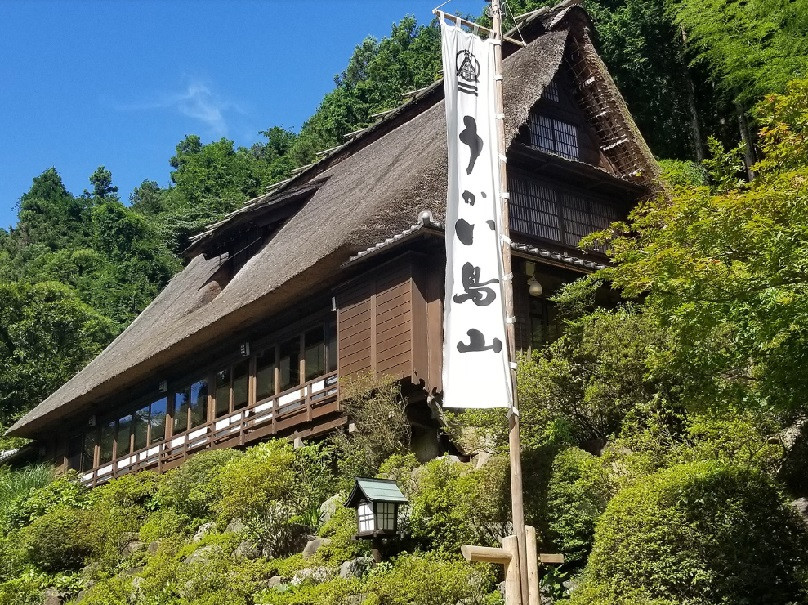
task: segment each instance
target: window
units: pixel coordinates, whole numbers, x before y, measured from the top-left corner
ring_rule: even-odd
[[[116,422],[114,420],[110,420],[103,424],[100,429],[99,448],[99,464],[103,464],[112,460],[114,449]]]
[[[604,200],[573,189],[562,189],[552,185],[513,174],[509,178],[510,200],[510,226],[513,231],[538,238],[558,242],[569,247],[576,247],[582,237],[605,228],[620,217],[615,207]]]
[[[217,372],[215,376],[215,417],[219,417],[226,414],[230,411],[230,369],[228,368]]]
[[[184,432],[188,427],[188,423],[189,405],[191,397],[191,386],[175,393],[175,402],[173,422],[173,434],[178,434]]]
[[[81,462],[83,450],[83,445],[84,435],[79,434],[70,437],[68,440],[67,447],[66,463],[68,468],[77,470],[81,470]]]
[[[548,300],[541,298],[535,298],[531,297],[529,310],[530,326],[530,342],[531,348],[539,348],[557,339],[560,334],[560,328],[557,321],[555,306]]]
[[[299,367],[300,351],[300,339],[297,337],[284,343],[280,346],[279,371],[279,389],[283,391],[300,384],[300,371]]]
[[[131,450],[132,418],[131,413],[119,419],[118,424],[116,442],[116,457],[121,457],[129,454]]]
[[[151,404],[150,408],[149,427],[149,445],[153,445],[162,441],[165,439],[167,406],[167,397],[162,397]]]
[[[325,374],[326,361],[325,338],[325,334],[324,327],[320,327],[307,331],[304,337],[305,342],[304,347],[305,375],[305,380],[308,381],[318,376]]]
[[[83,445],[82,457],[80,466],[78,470],[82,471],[86,471],[90,469],[94,466],[96,443],[97,441],[97,431],[91,431],[84,436]]]
[[[247,406],[249,399],[249,390],[248,392],[249,379],[250,359],[245,359],[233,367],[232,384],[232,391],[233,411],[240,409]]]
[[[361,533],[374,531],[374,517],[372,508],[370,503],[363,502],[359,505],[358,510],[359,531]]]
[[[192,384],[190,388],[190,401],[189,405],[190,411],[190,428],[194,428],[207,422],[208,416],[208,385],[207,380],[201,380]]]
[[[333,372],[337,370],[338,351],[337,346],[337,332],[336,323],[333,322],[326,325],[327,372]]]
[[[275,395],[275,346],[260,352],[257,357],[256,378],[256,400],[261,401]]]
[[[529,122],[530,144],[543,151],[556,154],[576,161],[579,157],[579,149],[578,132],[576,126],[558,119],[549,117],[535,113],[531,113]]]
[[[553,102],[558,103],[560,99],[559,96],[559,92],[557,84],[555,81],[551,81],[548,85],[543,92],[542,97],[543,98]]]
[[[395,514],[396,508],[394,503],[384,502],[374,503],[376,513],[377,523],[376,529],[381,530],[394,531],[396,526],[396,518]]]
[[[148,405],[136,411],[133,415],[133,451],[137,451],[146,448],[148,441],[148,433],[150,418],[150,406]]]

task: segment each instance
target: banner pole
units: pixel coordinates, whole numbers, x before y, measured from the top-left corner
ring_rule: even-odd
[[[510,487],[513,526],[517,541],[519,560],[521,603],[527,605],[529,597],[529,586],[528,571],[521,462],[520,422],[518,411],[515,334],[513,294],[513,278],[504,283],[506,316],[509,320],[506,326],[508,357],[511,364],[510,374],[513,397],[513,406],[509,414]],[[497,41],[494,50],[495,80],[495,107],[498,138],[499,168],[502,193],[508,192],[507,164],[505,160],[506,149],[503,113],[504,115],[502,68],[502,25],[500,0],[491,0],[492,38]],[[508,196],[504,195],[502,202],[501,228],[503,237],[502,248],[503,270],[505,275],[510,275],[512,271],[511,251],[509,233],[509,207]]]

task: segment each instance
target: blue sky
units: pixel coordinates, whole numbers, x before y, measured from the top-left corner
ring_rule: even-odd
[[[0,8],[0,228],[16,223],[15,205],[34,177],[53,165],[75,195],[90,187],[88,177],[101,163],[110,170],[123,200],[146,178],[167,186],[174,147],[186,134],[199,134],[205,142],[224,136],[245,147],[261,138],[258,132],[275,125],[296,129],[313,113],[324,94],[333,88],[333,76],[343,69],[355,46],[368,34],[383,38],[405,14],[413,14],[420,23],[427,23],[440,0],[229,1],[109,0],[2,0]],[[452,0],[442,10],[479,15],[484,5],[483,0]]]

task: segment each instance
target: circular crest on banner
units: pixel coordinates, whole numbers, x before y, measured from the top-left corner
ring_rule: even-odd
[[[458,77],[469,82],[478,82],[480,73],[480,64],[474,55],[474,54],[467,50],[462,50],[457,53],[456,59],[457,73]]]

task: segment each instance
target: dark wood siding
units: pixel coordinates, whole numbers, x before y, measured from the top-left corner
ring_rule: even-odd
[[[425,272],[418,266],[416,255],[407,254],[380,267],[356,279],[337,295],[337,319],[340,378],[359,373],[370,373],[377,377],[383,376],[398,379],[410,378],[416,383],[426,379],[429,369],[428,298],[425,294]]]

